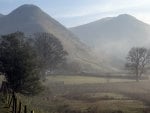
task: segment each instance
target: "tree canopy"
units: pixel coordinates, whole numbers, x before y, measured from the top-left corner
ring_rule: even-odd
[[[37,53],[38,58],[40,66],[42,76],[43,76],[46,74],[44,73],[49,71],[51,73],[62,64],[66,61],[66,56],[68,53],[64,50],[63,46],[59,40],[53,35],[49,33],[36,33],[33,38],[34,40],[34,46]]]
[[[34,95],[40,92],[43,88],[40,82],[39,73],[39,69],[37,63],[37,56],[35,51],[28,41],[26,39],[23,33],[19,32],[15,32],[17,33],[8,34],[8,35],[1,36],[0,41],[0,72],[2,72],[5,76],[9,84],[9,87],[13,89],[15,92],[19,92],[23,94],[30,95]]]

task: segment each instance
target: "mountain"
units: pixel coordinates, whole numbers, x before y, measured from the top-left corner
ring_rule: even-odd
[[[10,33],[18,31],[21,31],[28,35],[33,33],[40,32],[46,32],[51,33],[57,37],[61,42],[63,44],[64,48],[69,54],[68,58],[68,62],[76,62],[79,64],[80,64],[82,71],[84,70],[90,71],[90,69],[102,70],[103,71],[104,69],[100,62],[95,60],[95,56],[92,55],[92,52],[89,47],[79,41],[79,39],[74,35],[66,28],[43,11],[38,7],[34,5],[30,5],[26,4],[21,6],[2,18],[0,18],[0,33],[1,35]]]
[[[4,16],[3,14],[0,14],[0,18]]]
[[[70,29],[73,33],[79,37],[81,41],[82,41],[94,48],[97,53],[97,55],[103,55],[103,58],[107,61],[114,67],[116,66],[117,67],[124,66],[125,58],[130,48],[131,48],[135,46],[141,47],[139,46],[149,47],[150,45],[150,25],[147,24],[141,21],[130,15],[126,14],[122,14],[116,17],[110,17],[104,18],[100,20],[83,25],[71,28]]]

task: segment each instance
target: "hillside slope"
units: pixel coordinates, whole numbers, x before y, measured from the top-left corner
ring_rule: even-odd
[[[0,14],[0,18],[4,16],[3,14]]]
[[[116,17],[112,17],[104,18],[100,20],[87,24],[75,27],[70,29],[73,33],[79,37],[82,41],[94,48],[98,55],[99,55],[103,54],[103,58],[105,58],[111,65],[119,67],[122,66],[123,68],[125,58],[127,54],[127,53],[131,47],[137,46],[141,47],[142,46],[146,47],[150,45],[150,26],[141,21],[138,20],[134,17],[130,15],[126,14],[123,14]]]
[[[59,39],[62,43],[66,51],[69,53],[68,62],[78,62],[83,70],[88,70],[89,72],[91,68],[102,71],[107,67],[103,68],[103,67],[100,61],[95,60],[95,56],[91,54],[93,53],[92,52],[89,47],[79,41],[79,39],[74,35],[66,28],[43,11],[38,7],[34,5],[23,5],[13,11],[9,14],[0,18],[0,34],[6,34],[18,31],[21,31],[25,33],[26,34],[30,34],[38,32],[46,32],[51,33],[57,37],[59,38]]]

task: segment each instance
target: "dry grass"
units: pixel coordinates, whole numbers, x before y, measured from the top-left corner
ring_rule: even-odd
[[[30,109],[34,109],[36,113],[90,113],[113,113],[121,111],[124,113],[145,113],[142,111],[148,107],[149,107],[150,97],[150,81],[143,81],[139,82],[139,83],[128,80],[127,81],[121,80],[118,81],[118,78],[115,82],[115,79],[109,82],[109,83],[103,78],[94,77],[76,76],[68,77],[70,76],[57,76],[55,77],[48,77],[48,80],[45,84],[47,88],[46,89],[43,93],[39,95],[34,97],[30,97],[20,96],[20,99],[22,99],[24,103],[28,105]],[[58,83],[58,84],[54,84],[50,84],[55,82]],[[62,81],[66,84],[60,84]]]
[[[28,98],[24,97],[24,101],[31,106],[34,106],[37,110],[41,108],[39,112],[39,113],[43,111],[46,113],[46,112],[50,112],[56,113],[60,112],[65,113],[89,113],[89,111],[93,113],[111,113],[119,111],[123,111],[123,113],[143,113],[143,111],[148,105],[149,107],[148,102],[150,102],[150,86],[149,81],[144,81],[137,83],[138,82],[128,81],[118,81],[106,83],[107,82],[100,82],[104,80],[103,79],[96,77],[89,77],[75,76],[71,77],[65,76],[59,76],[55,77],[49,77],[47,82],[46,84],[47,88],[45,92],[44,92],[40,95],[32,98],[28,97]],[[64,80],[64,84],[59,84],[60,83]],[[58,84],[50,84],[55,82],[58,83]],[[81,77],[82,80],[78,81]],[[80,82],[82,81],[83,83]]]
[[[86,76],[88,77],[84,76],[72,76],[58,75],[60,76],[56,75],[58,76],[51,76],[47,77],[47,81],[48,81],[47,83],[62,82],[64,82],[64,84],[89,84],[102,83],[106,83],[110,82],[108,83],[117,82],[127,82],[132,81],[134,80],[127,79],[123,79],[109,78],[95,77],[94,77]]]

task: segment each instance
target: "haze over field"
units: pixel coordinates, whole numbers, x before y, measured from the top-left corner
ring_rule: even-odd
[[[140,47],[150,47],[150,25],[147,24],[141,21],[130,15],[126,14],[122,14],[116,17],[107,17],[94,22],[93,22],[83,25],[71,28],[70,30],[77,36],[79,37],[82,42],[84,42],[95,50],[97,54],[98,55],[102,57],[110,63],[110,65],[118,67],[122,66],[123,67],[125,62],[128,51],[133,47],[139,46]]]

